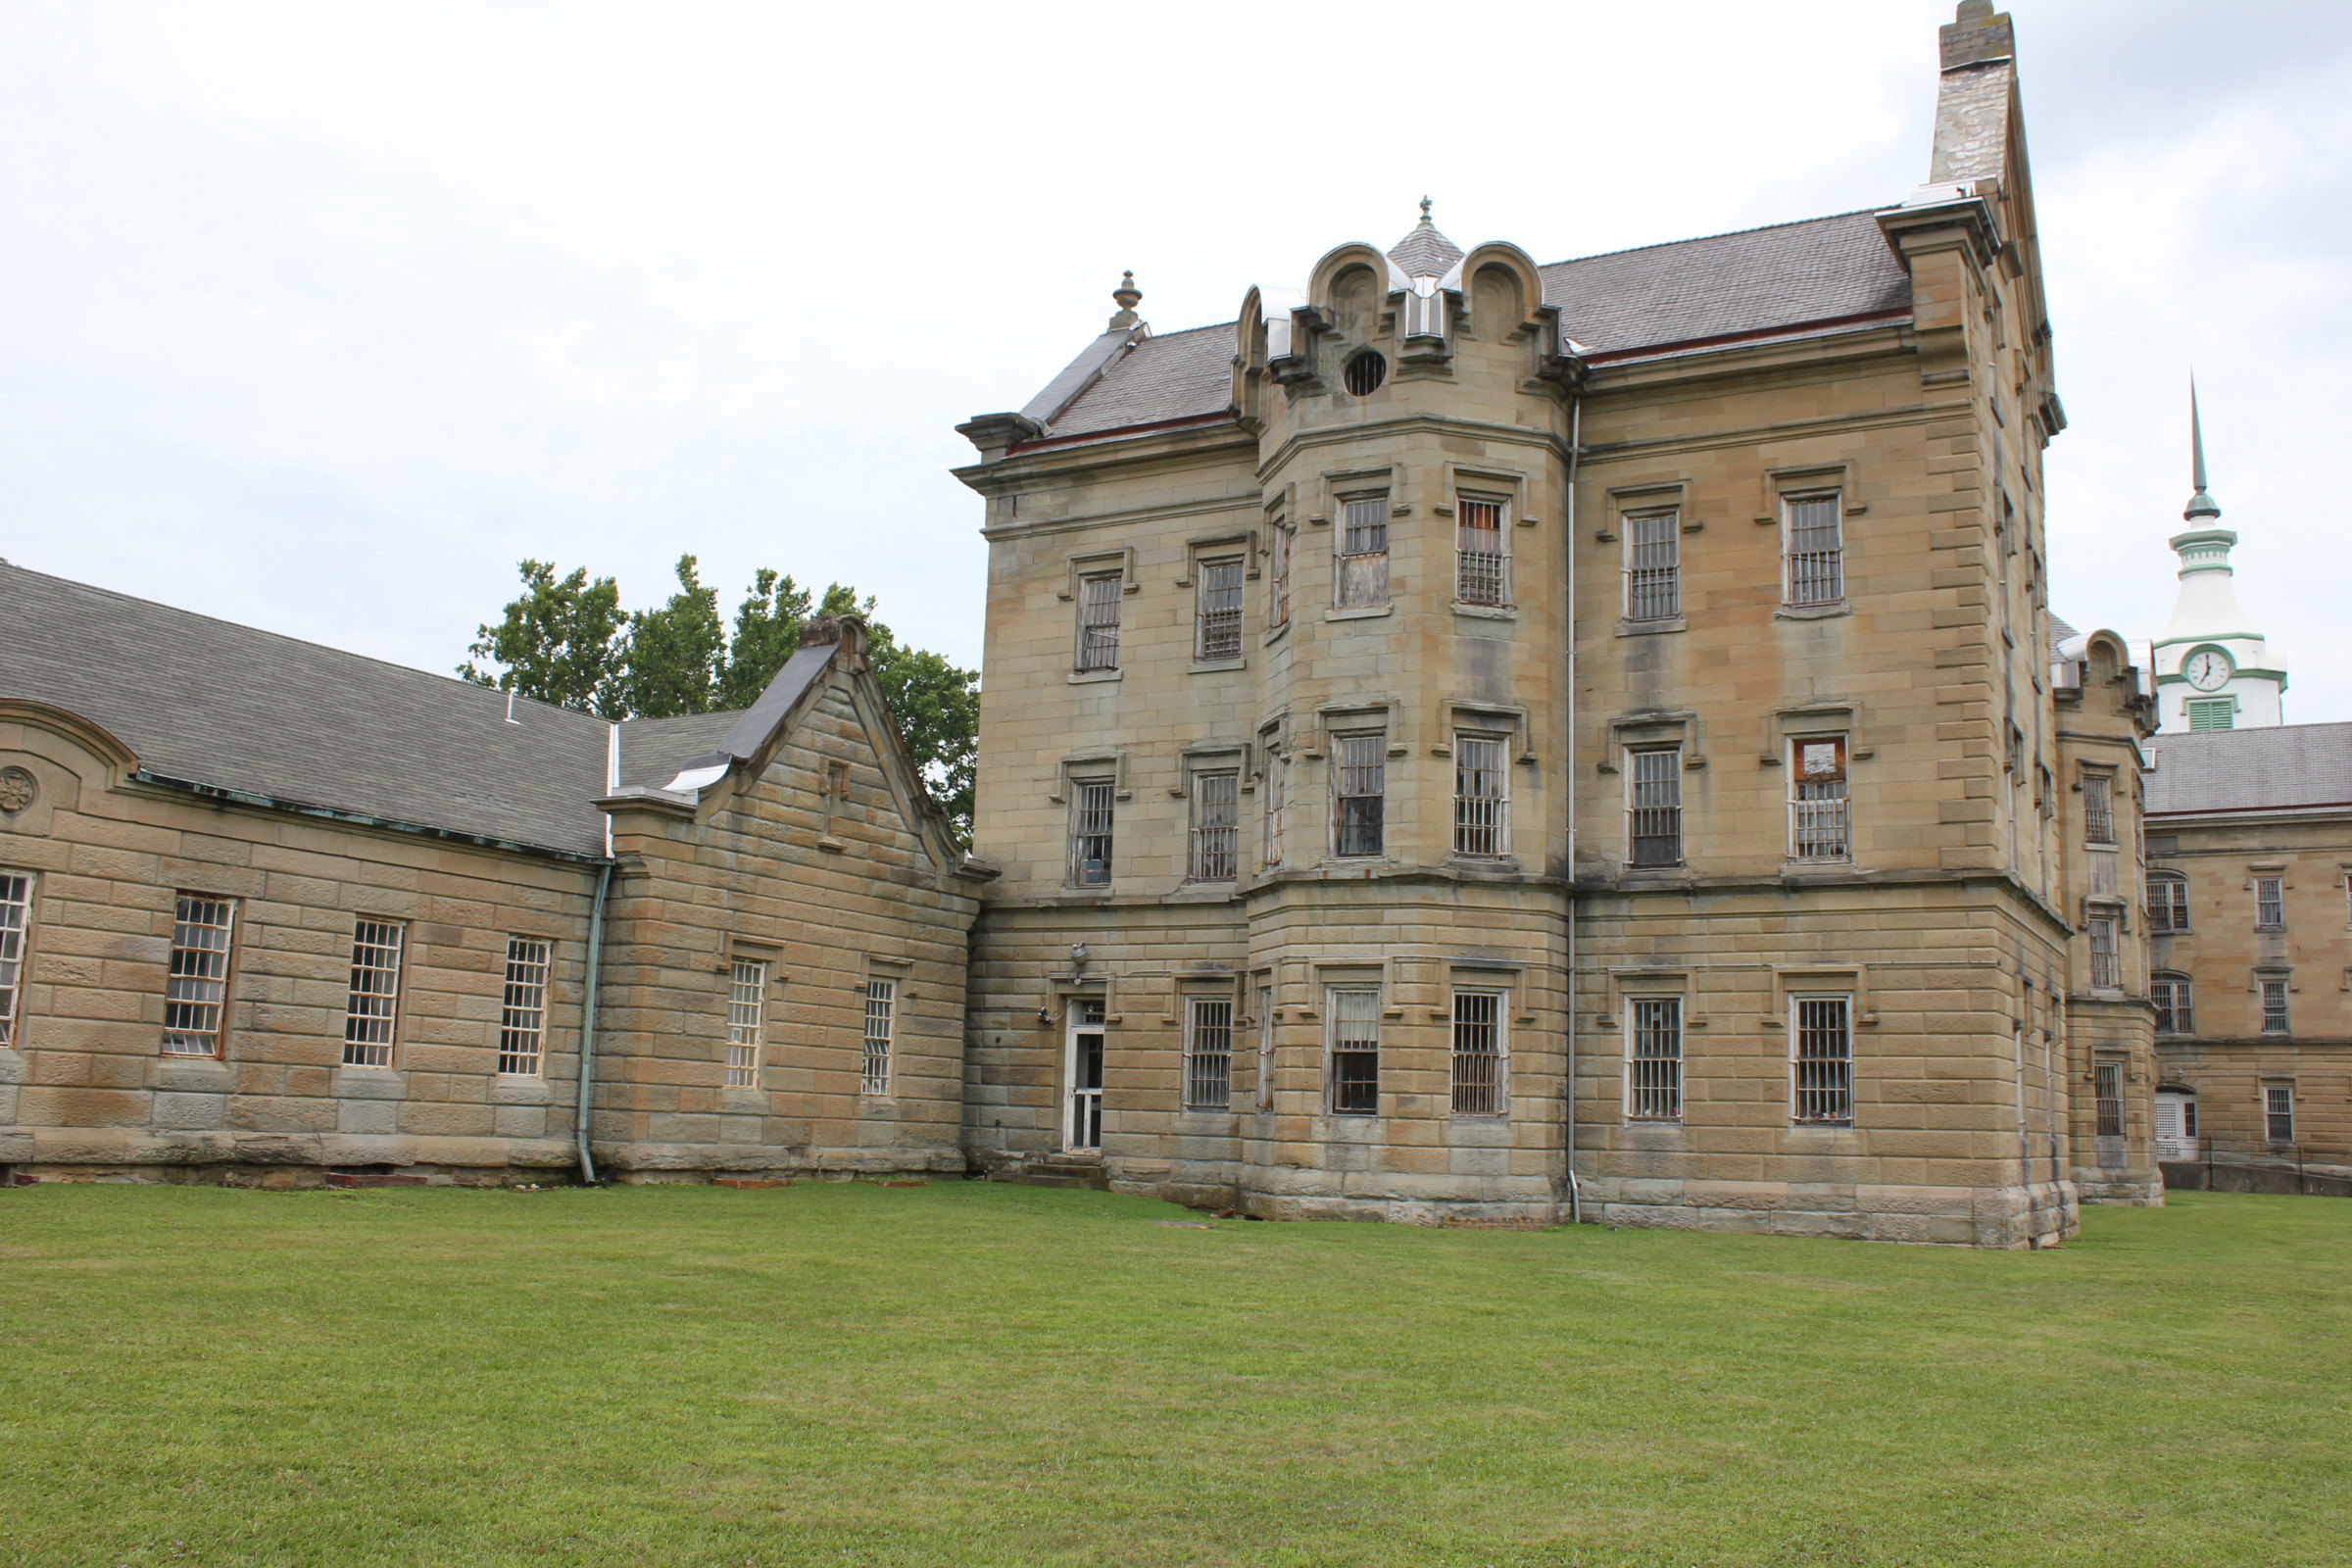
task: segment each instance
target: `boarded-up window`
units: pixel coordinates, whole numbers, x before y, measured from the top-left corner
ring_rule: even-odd
[[[1365,608],[1389,604],[1389,502],[1385,496],[1344,500],[1336,602],[1340,608]]]

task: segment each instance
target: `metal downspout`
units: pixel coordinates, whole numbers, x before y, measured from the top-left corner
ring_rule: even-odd
[[[1576,1173],[1575,1094],[1577,1063],[1577,983],[1574,875],[1576,862],[1574,854],[1577,766],[1574,754],[1576,710],[1576,620],[1575,612],[1576,486],[1581,447],[1581,395],[1573,397],[1571,442],[1565,513],[1567,538],[1565,543],[1568,641],[1565,744],[1563,750],[1567,819],[1566,1003],[1565,1159],[1572,1224],[1581,1224],[1581,1187]]]
[[[598,1180],[591,1156],[589,1143],[589,1116],[593,1090],[597,1010],[605,909],[612,866],[609,863],[600,866],[592,912],[585,982],[585,992],[575,1109],[575,1141],[581,1181],[593,1186]]]

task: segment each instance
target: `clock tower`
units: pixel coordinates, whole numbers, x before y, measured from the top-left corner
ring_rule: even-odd
[[[2182,515],[2189,527],[2168,541],[2180,559],[2179,596],[2171,619],[2154,645],[2153,659],[2162,719],[2191,730],[2277,726],[2282,723],[2281,697],[2287,683],[2285,671],[2268,657],[2265,640],[2238,605],[2229,554],[2238,535],[2218,525],[2221,510],[2208,493],[2197,401],[2191,386],[2193,494]]]

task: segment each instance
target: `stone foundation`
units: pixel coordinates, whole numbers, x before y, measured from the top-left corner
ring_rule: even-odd
[[[1602,1177],[1585,1182],[1583,1207],[1586,1218],[1607,1224],[1750,1234],[1789,1235],[2021,1250],[2054,1245],[2079,1235],[2079,1199],[2071,1183],[1984,1188],[1815,1183],[1711,1183]]]

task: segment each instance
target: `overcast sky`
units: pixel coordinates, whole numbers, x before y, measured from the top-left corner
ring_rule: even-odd
[[[729,611],[757,565],[858,586],[907,640],[978,663],[984,604],[979,501],[948,472],[974,456],[953,425],[1026,402],[1103,324],[1119,270],[1132,267],[1161,331],[1231,319],[1249,284],[1296,284],[1334,243],[1398,238],[1425,191],[1453,240],[1513,239],[1543,261],[1888,203],[1925,179],[1944,3],[1114,6],[0,4],[0,555],[24,565],[446,673],[509,596],[524,555],[618,575],[628,605],[664,596],[672,560],[695,551]],[[2187,470],[2186,377],[2200,377],[2214,493],[2235,530],[2240,598],[2291,670],[2290,720],[2352,719],[2351,545],[2339,460],[2352,419],[2352,6],[2019,0],[2015,15],[2063,398],[2073,422],[2048,453],[2054,607],[2078,624],[2151,636],[2169,614]]]

